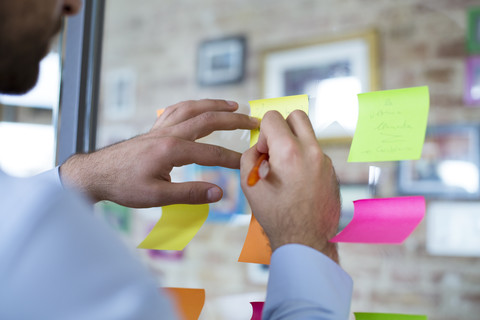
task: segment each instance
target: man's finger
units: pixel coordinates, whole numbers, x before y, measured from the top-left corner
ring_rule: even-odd
[[[296,136],[302,141],[307,141],[309,142],[316,141],[315,133],[310,121],[306,113],[300,110],[294,110],[287,118],[287,122],[289,126],[294,134]]]
[[[165,144],[163,147],[170,152],[170,160],[172,166],[181,166],[194,163],[207,166],[220,166],[235,169],[239,169],[241,154],[237,152],[215,145],[199,143],[186,140],[169,137],[164,140]]]
[[[268,150],[275,144],[282,144],[287,140],[295,138],[289,126],[286,121],[281,114],[277,111],[268,111],[264,116],[261,123],[260,128],[260,133],[259,138],[257,144],[257,150],[262,153],[268,153]]]
[[[261,155],[257,150],[256,144],[249,149],[243,153],[241,157],[240,170],[240,176],[242,184],[247,182],[248,176],[253,167],[254,167],[257,160],[260,156]]]
[[[259,120],[244,114],[227,112],[205,112],[183,122],[171,128],[171,135],[193,141],[206,136],[215,131],[222,130],[227,130],[246,129],[250,130],[258,128],[259,124]]]
[[[212,183],[197,181],[192,182],[174,183],[169,183],[168,187],[162,186],[160,193],[161,195],[163,205],[178,204],[200,204],[216,202],[222,199],[223,193],[222,189],[218,186]]]
[[[165,109],[165,110],[152,128],[163,128],[175,125],[209,111],[227,111],[232,112],[238,109],[238,105],[236,102],[216,99],[205,99],[201,100],[192,100],[180,102]]]

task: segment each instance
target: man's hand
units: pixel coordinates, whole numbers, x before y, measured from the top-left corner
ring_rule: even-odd
[[[181,203],[194,204],[215,202],[221,199],[222,191],[218,186],[205,182],[171,183],[170,173],[173,168],[193,163],[210,166],[221,166],[231,168],[239,168],[241,154],[218,146],[194,142],[196,140],[218,130],[253,129],[258,127],[260,121],[243,114],[233,112],[239,107],[237,103],[220,100],[183,101],[166,109],[149,132],[131,139],[105,148],[90,154],[80,154],[72,156],[60,168],[60,175],[63,183],[80,189],[95,201],[109,200],[128,207],[150,207]]]
[[[340,214],[340,203],[338,182],[330,159],[322,151],[316,139],[314,132],[307,115],[303,112],[297,110],[290,114],[286,121],[277,111],[271,111],[266,114],[261,123],[258,143],[243,154],[241,162],[241,176],[242,188],[250,204],[253,213],[263,228],[270,241],[272,251],[285,244],[296,243],[309,246],[322,252],[338,263],[338,258],[335,244],[328,242],[336,233]],[[263,152],[269,154],[269,167],[268,174],[251,187],[247,185],[247,176],[257,160]]]

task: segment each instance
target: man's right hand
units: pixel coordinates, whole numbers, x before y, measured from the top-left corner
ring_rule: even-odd
[[[285,244],[296,243],[309,246],[325,254],[338,263],[338,258],[336,245],[328,241],[336,234],[340,213],[340,199],[338,182],[330,158],[324,154],[316,139],[315,134],[307,115],[302,111],[297,110],[291,113],[286,121],[277,111],[271,111],[266,114],[261,123],[258,143],[244,153],[241,160],[241,174],[242,188],[250,204],[253,213],[269,238],[272,251]],[[257,160],[262,153],[267,153],[269,157],[269,167],[268,175],[252,186],[247,186],[247,176]]]

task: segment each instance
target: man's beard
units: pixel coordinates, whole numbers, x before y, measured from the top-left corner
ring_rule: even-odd
[[[10,50],[3,51],[4,49],[0,47],[0,93],[13,94],[22,94],[27,92],[34,87],[38,79],[39,73],[39,65],[41,60],[45,57],[49,50],[51,38],[55,36],[61,28],[61,20],[55,26],[52,36],[42,40],[32,38],[30,43],[26,41],[24,48],[14,48],[14,46],[10,46]]]
[[[38,79],[39,71],[39,66],[40,60],[30,57],[27,59],[18,59],[14,58],[15,62],[8,65],[0,76],[0,92],[8,94],[22,94],[27,92],[34,87]]]

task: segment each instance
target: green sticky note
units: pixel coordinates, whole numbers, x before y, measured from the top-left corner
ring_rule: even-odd
[[[429,91],[427,86],[372,92],[358,95],[359,107],[359,112],[356,130],[351,145],[348,162],[367,162],[384,161],[415,160],[420,158],[424,142],[429,110]]]
[[[174,250],[181,251],[189,243],[199,230],[204,223],[208,216],[209,208],[209,204],[195,205],[180,204],[162,207],[162,216],[154,227],[144,240],[138,246],[138,248],[161,250]]]
[[[265,114],[266,113],[271,110],[277,110],[285,118],[287,118],[289,114],[295,110],[303,110],[308,116],[308,105],[309,107],[308,95],[304,94],[305,95],[299,95],[280,97],[276,98],[262,99],[249,101],[251,109],[251,116],[260,119],[262,119]],[[254,129],[256,130],[251,130],[250,146],[253,146],[257,142],[259,134],[259,129]]]
[[[427,320],[427,316],[423,315],[414,315],[398,314],[376,313],[371,313],[355,312],[354,314],[356,320]]]

